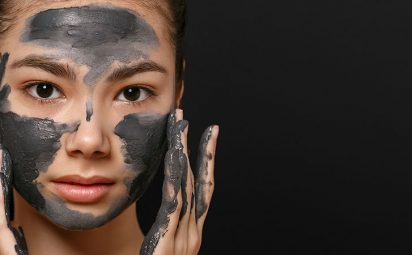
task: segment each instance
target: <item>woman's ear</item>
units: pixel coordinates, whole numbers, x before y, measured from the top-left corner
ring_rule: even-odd
[[[182,66],[182,68],[180,84],[177,84],[176,89],[175,98],[176,108],[180,108],[182,107],[181,102],[183,97],[184,91],[184,81],[185,65],[185,61],[184,59]]]
[[[179,89],[176,92],[176,108],[182,109],[181,108],[181,103],[184,92],[184,80],[182,80],[180,85],[179,85],[177,89]]]

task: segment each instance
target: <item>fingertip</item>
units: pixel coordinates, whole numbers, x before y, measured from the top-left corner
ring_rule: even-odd
[[[220,126],[218,125],[212,125],[212,137],[215,139],[217,139],[218,136],[220,131]]]
[[[212,135],[213,127],[213,125],[205,129],[202,135],[201,140],[201,144],[199,144],[205,148],[208,143],[209,142]]]
[[[187,120],[187,125],[184,130],[185,131],[183,131],[186,136],[187,136],[189,127],[189,123]]]
[[[176,119],[178,120],[182,120],[183,118],[183,110],[181,109],[176,109],[175,111]]]
[[[186,120],[180,120],[177,122],[176,129],[175,131],[178,132],[184,132],[187,128],[189,124],[190,123]]]
[[[188,151],[188,133],[189,123],[187,120],[185,123],[185,126],[183,130],[182,131],[181,141],[183,145],[184,152],[187,153]]]
[[[217,125],[212,125],[206,130],[209,130],[207,137],[207,151],[212,153],[214,155],[216,150],[217,140],[220,131],[220,127]]]

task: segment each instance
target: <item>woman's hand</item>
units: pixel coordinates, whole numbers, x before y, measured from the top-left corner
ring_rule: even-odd
[[[12,186],[12,181],[11,160],[9,155],[4,148],[0,148],[0,216],[0,255],[27,255],[27,248],[22,229],[20,228],[17,229],[12,226],[10,222],[11,216],[11,202],[13,189]]]
[[[0,145],[0,255],[27,255],[27,248],[22,229],[20,228],[16,229],[11,225],[10,221],[12,217],[11,213],[12,187],[12,182],[11,159],[8,152]],[[4,54],[0,54],[0,85],[2,81],[9,55],[6,53]]]
[[[212,126],[207,129],[202,136],[199,147],[199,153],[195,177],[188,161],[187,138],[187,130],[188,122],[183,119],[183,112],[180,110],[176,110],[176,114],[172,114],[169,119],[168,128],[168,134],[169,148],[165,157],[165,164],[162,203],[155,222],[146,236],[143,242],[140,252],[141,255],[161,255],[165,254],[170,255],[193,255],[197,254],[200,248],[202,236],[202,231],[214,188],[214,162],[216,145],[218,133],[218,126]]]

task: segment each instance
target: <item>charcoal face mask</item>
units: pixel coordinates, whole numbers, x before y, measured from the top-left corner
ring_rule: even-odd
[[[141,58],[146,59],[151,48],[159,46],[159,41],[152,27],[140,17],[135,15],[124,9],[116,8],[107,8],[95,6],[86,6],[82,7],[77,7],[47,10],[39,13],[28,19],[26,29],[21,38],[21,42],[33,43],[46,48],[61,50],[63,57],[68,55],[77,63],[88,66],[91,69],[85,78],[85,83],[91,85],[116,61],[126,63]]]
[[[79,230],[96,228],[106,223],[118,215],[143,194],[149,185],[159,167],[166,149],[166,132],[167,114],[147,113],[136,113],[125,116],[122,121],[118,123],[113,131],[123,142],[122,150],[124,157],[125,168],[135,177],[123,180],[127,191],[124,197],[114,202],[106,213],[98,216],[69,209],[63,200],[58,197],[43,196],[42,192],[43,186],[37,179],[41,172],[47,172],[48,168],[52,163],[57,152],[61,147],[60,140],[63,134],[77,131],[80,125],[84,125],[92,119],[92,113],[99,111],[86,104],[88,118],[75,123],[58,123],[50,119],[33,118],[19,115],[8,110],[11,103],[8,99],[11,90],[10,85],[6,84],[1,87],[0,94],[0,142],[11,154],[15,188],[24,199],[52,222],[64,228],[72,230]],[[90,86],[117,61],[128,63],[140,58],[148,58],[151,49],[158,47],[159,42],[153,29],[140,17],[124,9],[95,6],[46,10],[35,15],[28,20],[25,30],[21,38],[22,42],[32,44],[37,47],[43,47],[57,50],[64,57],[70,56],[72,60],[81,65],[89,66],[89,71],[85,78],[85,83]],[[0,70],[6,66],[2,61]]]

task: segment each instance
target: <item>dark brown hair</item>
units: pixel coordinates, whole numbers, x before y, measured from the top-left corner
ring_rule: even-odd
[[[161,16],[165,19],[168,25],[170,40],[176,51],[176,88],[179,93],[181,84],[183,79],[184,67],[183,41],[185,32],[186,18],[186,0],[129,0],[128,2],[136,3],[136,4],[141,5],[151,10],[155,10],[159,12]],[[13,21],[16,20],[16,16],[29,6],[33,7],[37,5],[48,3],[44,0],[25,0],[26,5],[18,4],[18,0],[0,0],[0,38],[4,36],[13,25]]]

